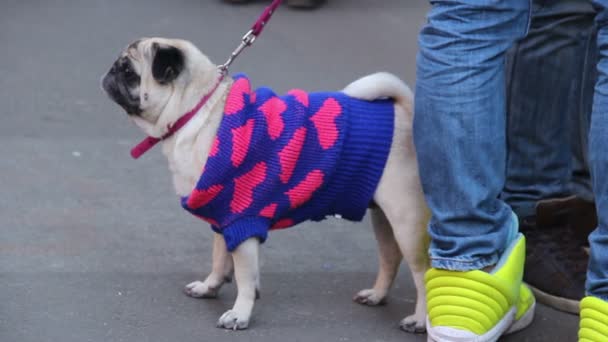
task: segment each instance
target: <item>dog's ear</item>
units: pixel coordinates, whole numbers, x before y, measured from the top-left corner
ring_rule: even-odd
[[[153,53],[152,74],[155,80],[161,84],[168,84],[177,78],[184,68],[185,62],[183,53],[176,47],[165,45],[161,45],[157,43],[153,43],[152,47]]]

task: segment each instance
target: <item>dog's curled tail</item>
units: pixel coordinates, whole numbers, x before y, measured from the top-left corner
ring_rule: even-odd
[[[404,107],[408,113],[412,113],[413,107],[413,94],[407,84],[393,74],[386,72],[379,72],[362,77],[348,85],[342,90],[346,95],[360,99],[372,101],[373,100],[385,98],[391,98]]]

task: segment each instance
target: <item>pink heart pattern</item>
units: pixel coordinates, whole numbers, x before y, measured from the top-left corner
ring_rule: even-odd
[[[259,110],[263,113],[267,123],[268,131],[269,136],[274,140],[278,138],[282,134],[284,127],[284,123],[281,114],[288,108],[284,101],[276,97],[273,97],[260,106]]]
[[[219,137],[216,136],[216,137],[213,142],[209,154],[210,157],[214,157],[218,154],[219,150]]]
[[[310,119],[313,122],[316,129],[319,142],[322,148],[326,150],[332,147],[338,139],[338,130],[335,119],[342,113],[342,108],[336,100],[332,98],[328,98],[324,102],[321,107]]]
[[[279,161],[281,166],[281,172],[279,176],[280,180],[285,184],[288,183],[294,171],[296,165],[299,159],[300,155],[306,136],[307,129],[303,127],[296,130],[292,138],[282,150],[278,153],[279,157]]]
[[[223,190],[224,186],[220,184],[217,184],[212,186],[207,189],[199,189],[195,188],[192,193],[189,197],[187,203],[189,207],[193,209],[197,209],[205,205],[211,201]]]
[[[227,97],[224,109],[224,113],[227,115],[232,115],[237,113],[241,111],[245,106],[245,94],[248,94],[250,91],[250,84],[248,79],[244,78],[240,78],[235,81],[232,86]]]
[[[286,94],[294,96],[297,101],[305,107],[309,107],[309,99],[308,94],[306,91],[299,89],[292,89]]]
[[[239,167],[244,160],[248,152],[250,144],[253,131],[254,123],[254,119],[248,119],[245,124],[237,128],[232,129],[232,135],[233,149],[231,159],[232,163],[234,167]]]
[[[292,226],[295,224],[294,220],[288,218],[286,219],[282,219],[273,224],[270,229],[273,230],[284,229]]]
[[[260,216],[265,217],[271,219],[274,217],[278,204],[277,203],[273,203],[263,208],[260,212]]]
[[[307,174],[304,180],[288,191],[286,193],[289,199],[292,209],[299,207],[305,203],[311,198],[313,194],[323,183],[324,177],[324,173],[320,170],[313,170]]]
[[[264,181],[266,177],[267,166],[265,162],[260,162],[254,166],[252,170],[234,180],[235,186],[233,197],[231,201],[230,206],[232,213],[240,213],[249,208],[253,201],[253,190]]]

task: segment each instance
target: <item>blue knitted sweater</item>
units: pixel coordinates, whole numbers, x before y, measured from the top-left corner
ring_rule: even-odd
[[[233,251],[242,242],[251,237],[258,237],[262,242],[266,240],[268,230],[286,228],[307,220],[319,221],[330,215],[340,215],[346,219],[357,221],[362,219],[371,201],[385,166],[392,140],[394,121],[394,104],[392,100],[365,101],[350,97],[340,92],[307,93],[301,90],[293,90],[279,97],[270,88],[262,88],[252,91],[249,80],[243,75],[237,75],[229,92],[222,120],[202,174],[191,194],[181,199],[183,208],[210,223],[214,231],[223,235],[229,251]]]

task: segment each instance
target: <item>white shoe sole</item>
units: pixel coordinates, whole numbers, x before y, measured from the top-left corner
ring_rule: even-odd
[[[538,302],[560,311],[561,311],[577,315],[579,315],[580,309],[580,301],[556,296],[549,294],[538,289],[528,284],[527,284],[533,293]]]
[[[463,330],[447,327],[432,327],[427,316],[426,327],[427,325],[427,342],[496,342],[501,336],[521,330],[529,325],[533,321],[536,303],[533,303],[526,313],[519,320],[515,320],[517,309],[514,305],[503,318],[489,331],[482,335],[477,335],[471,332]]]

